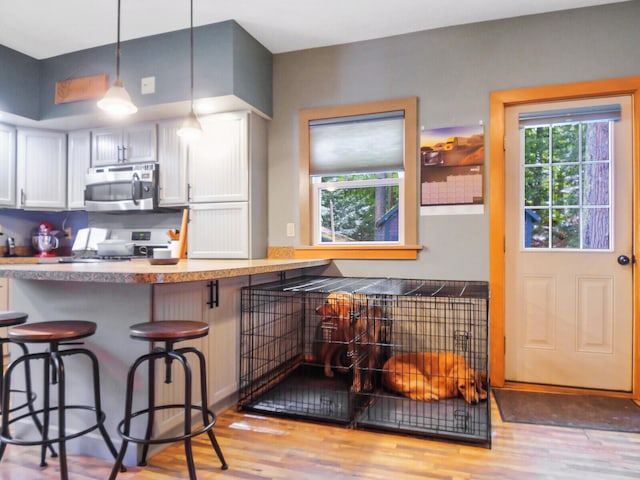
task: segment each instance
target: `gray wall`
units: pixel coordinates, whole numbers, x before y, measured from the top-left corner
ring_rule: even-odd
[[[269,246],[294,246],[298,240],[286,237],[286,222],[298,222],[298,139],[297,114],[300,109],[412,96],[419,96],[419,125],[426,129],[484,123],[487,140],[489,131],[489,96],[492,91],[543,85],[640,75],[640,1],[447,28],[377,40],[274,55],[274,116],[270,127],[269,148]],[[420,216],[419,221],[419,243],[425,246],[417,261],[336,261],[336,267],[343,275],[354,276],[362,275],[421,278],[489,280],[489,222],[488,205],[485,199],[485,215]],[[491,186],[485,180],[485,198]]]
[[[9,112],[29,118],[37,118],[39,109],[38,98],[34,93],[38,91],[40,74],[40,66],[38,61],[19,52],[0,45],[0,93],[0,111]]]
[[[38,61],[0,45],[0,110],[35,120],[49,120],[78,115],[98,113],[96,101],[82,101],[55,105],[55,83],[64,80],[107,73],[111,85],[116,78],[116,43]],[[228,95],[236,95],[267,115],[272,115],[272,54],[233,20],[194,28],[194,97],[214,97]],[[121,78],[137,107],[158,105],[189,100],[190,91],[189,44],[188,29],[123,42],[121,46]],[[148,95],[140,95],[141,78],[156,76],[156,93]]]

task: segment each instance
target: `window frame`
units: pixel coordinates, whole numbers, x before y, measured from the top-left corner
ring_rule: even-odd
[[[299,115],[299,224],[300,244],[295,250],[295,258],[396,259],[415,259],[422,246],[417,244],[418,166],[418,145],[417,96],[382,101],[300,110]],[[404,186],[403,195],[404,213],[401,225],[402,231],[399,237],[405,240],[392,245],[368,244],[340,245],[313,245],[313,198],[314,190],[310,173],[310,142],[309,123],[317,120],[400,111],[404,111]]]

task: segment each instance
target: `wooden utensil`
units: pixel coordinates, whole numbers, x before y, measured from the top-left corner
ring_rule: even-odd
[[[179,238],[178,257],[182,259],[187,258],[187,251],[186,253],[187,245],[187,236],[188,214],[188,208],[184,208],[183,211],[182,221],[181,226]]]

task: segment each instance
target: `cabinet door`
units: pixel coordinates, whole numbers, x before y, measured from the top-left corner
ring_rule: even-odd
[[[122,153],[122,128],[109,128],[97,129],[92,131],[91,150],[91,163],[93,167],[108,165],[113,165],[119,163]]]
[[[243,277],[227,278],[218,280],[218,306],[213,308],[205,307],[205,318],[209,325],[208,360],[209,382],[208,386],[209,406],[229,397],[237,392],[239,375],[239,327],[241,319],[241,288],[249,283],[247,277]]]
[[[15,147],[16,143],[15,128],[7,125],[0,124],[0,206],[11,207],[15,206],[15,196],[16,176],[15,178],[16,152]]]
[[[248,258],[249,246],[248,202],[231,202],[227,203],[190,204],[190,217],[188,235],[188,245],[187,250],[189,258]]]
[[[201,138],[189,145],[189,166],[190,202],[195,203],[248,201],[248,124],[246,112],[211,115],[200,118],[204,134]]]
[[[84,198],[85,176],[90,165],[91,153],[90,131],[77,131],[68,134],[68,160],[67,179],[68,183],[67,204],[69,210],[81,210],[85,209]]]
[[[17,147],[18,207],[28,209],[49,209],[62,210],[66,208],[66,134],[55,132],[27,129],[19,129]]]
[[[186,205],[187,199],[186,156],[186,147],[183,140],[176,134],[182,123],[182,119],[176,121],[168,121],[159,123],[158,128],[158,156],[160,185],[159,198],[159,204],[162,206],[175,206]]]
[[[155,123],[153,124],[145,124],[133,125],[125,129],[123,133],[123,152],[121,161],[125,162],[134,163],[154,162],[157,161],[157,128]]]

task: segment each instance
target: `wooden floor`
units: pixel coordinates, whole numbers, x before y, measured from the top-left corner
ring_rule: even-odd
[[[469,479],[495,480],[558,479],[600,480],[640,478],[640,434],[634,434],[528,425],[502,422],[497,407],[492,404],[493,444],[491,449],[389,434],[348,430],[344,428],[257,415],[229,410],[219,417],[215,431],[230,467],[228,471],[221,471],[214,453],[206,441],[206,436],[196,439],[194,448],[199,479],[229,480],[288,479],[304,480],[365,479],[393,480],[444,479],[458,480]],[[59,474],[56,459],[52,459],[48,468],[39,469],[37,449],[9,446],[0,466],[0,480],[57,479]],[[129,471],[118,476],[122,480],[163,480],[188,478],[181,445],[174,445],[153,458],[147,467],[129,467]],[[69,465],[71,479],[107,479],[111,462],[88,457],[71,457]]]

